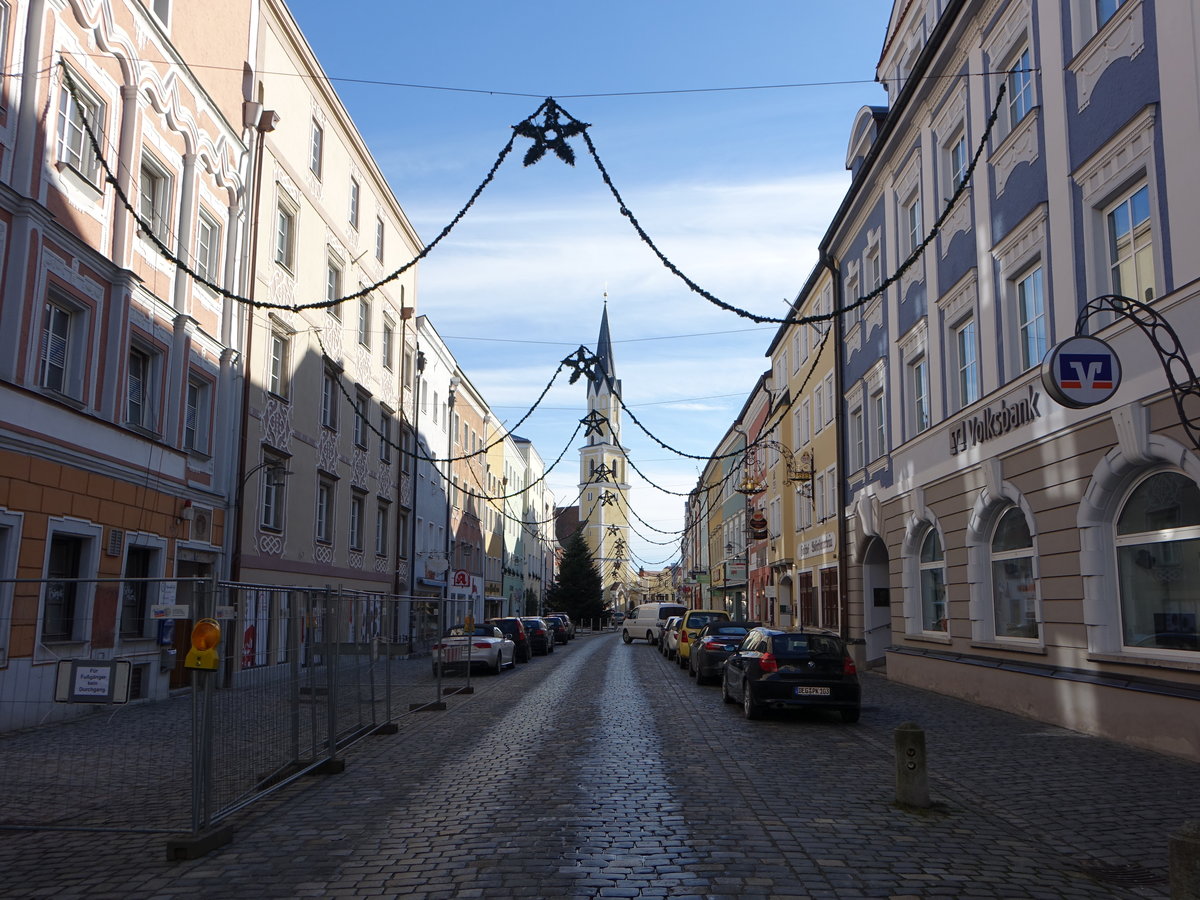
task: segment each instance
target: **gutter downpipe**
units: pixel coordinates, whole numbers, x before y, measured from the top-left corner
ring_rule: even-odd
[[[242,373],[242,394],[238,420],[238,440],[237,489],[234,494],[237,506],[233,526],[234,539],[230,578],[235,583],[240,581],[243,549],[244,513],[243,507],[246,472],[248,423],[251,383],[252,350],[255,319],[253,303],[246,305],[245,316],[245,338],[241,369]],[[253,301],[256,294],[257,262],[258,258],[262,169],[266,133],[273,131],[278,118],[274,111],[262,109],[253,127],[256,138],[255,144],[253,197],[247,224],[247,236],[249,244],[246,295],[248,300]],[[261,104],[255,104],[252,108],[261,109]]]
[[[849,549],[849,539],[844,512],[847,500],[846,479],[846,463],[845,418],[840,408],[835,419],[835,453],[838,468],[837,487],[839,606],[840,631],[843,640],[848,639],[850,630],[849,622],[848,573],[847,553]],[[835,319],[834,348],[835,392],[840,407],[844,399],[843,356],[843,317],[839,314]],[[840,309],[845,301],[837,258],[823,251],[821,263],[831,273],[834,309]]]

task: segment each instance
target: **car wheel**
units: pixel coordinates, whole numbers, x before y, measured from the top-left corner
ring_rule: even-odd
[[[687,673],[690,678],[696,678],[697,674],[692,665],[692,659],[694,659],[694,654],[689,656],[689,660],[687,666]]]
[[[848,723],[855,723],[859,721],[861,712],[859,707],[852,708],[839,710],[843,722]]]
[[[657,644],[657,640],[653,636],[652,632],[647,631],[646,636],[646,640],[648,644],[653,645]]]
[[[632,643],[632,638],[628,632],[623,630],[622,635],[622,639],[625,644],[628,644]]]
[[[743,682],[743,691],[742,702],[743,712],[746,719],[752,720],[760,718],[762,713],[761,707],[753,701],[753,696],[751,691],[749,685]]]
[[[735,702],[734,698],[730,695],[728,687],[728,680],[722,676],[721,684],[722,690],[722,701],[727,704],[732,704]]]
[[[498,653],[494,665],[490,668],[492,675],[499,675],[502,670],[502,654]]]

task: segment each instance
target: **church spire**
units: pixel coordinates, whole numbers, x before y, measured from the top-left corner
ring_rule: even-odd
[[[607,292],[604,292],[604,307],[596,351],[597,361],[595,368],[595,386],[598,390],[605,382],[613,392],[619,392],[618,384],[615,373],[615,364],[610,333],[607,308]]]

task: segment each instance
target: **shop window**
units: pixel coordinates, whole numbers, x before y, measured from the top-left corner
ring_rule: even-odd
[[[923,631],[947,632],[948,628],[948,612],[946,594],[945,560],[941,541],[936,528],[929,527],[922,541],[919,560],[921,612],[921,627]]]
[[[84,527],[81,531],[68,523],[59,523],[51,528],[47,541],[46,574],[41,616],[41,643],[81,642],[88,640],[90,613],[90,601],[94,584],[90,579],[94,574],[97,563],[96,550],[99,534],[99,528]]]
[[[148,636],[149,605],[156,587],[150,580],[155,573],[158,550],[152,547],[140,546],[131,546],[127,553],[121,591],[120,632],[122,638],[140,639]]]
[[[991,541],[991,575],[994,630],[996,638],[1038,638],[1040,634],[1037,611],[1036,560],[1032,537],[1025,515],[1017,507],[1009,507],[998,519]]]
[[[1159,472],[1141,481],[1128,496],[1117,519],[1116,549],[1123,645],[1131,647],[1200,652],[1200,487],[1190,478],[1178,472]]]

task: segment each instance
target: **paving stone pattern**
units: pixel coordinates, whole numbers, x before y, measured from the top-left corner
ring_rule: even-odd
[[[624,645],[612,632],[585,636],[500,676],[474,679],[475,694],[446,697],[448,710],[405,717],[395,735],[372,737],[348,750],[343,774],[310,777],[233,816],[234,841],[198,861],[167,862],[163,835],[0,830],[0,897],[175,898],[405,897],[424,898],[988,898],[1166,898],[1167,837],[1196,814],[1200,767],[865,676],[863,721],[846,726],[834,716],[773,714],[752,723],[720,699],[720,686],[701,687],[645,644]],[[915,813],[894,807],[893,729],[910,720],[925,728],[934,809]]]

